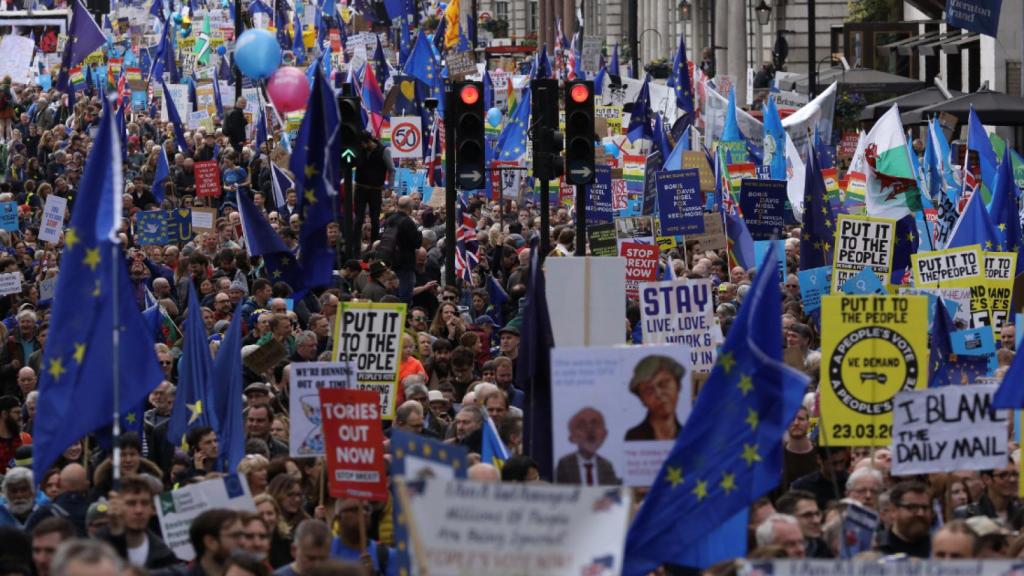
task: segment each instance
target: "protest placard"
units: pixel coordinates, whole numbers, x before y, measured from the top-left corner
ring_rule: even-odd
[[[956,248],[913,254],[911,260],[915,288],[924,288],[957,287],[971,289],[971,302],[970,307],[971,327],[991,326],[989,307],[986,288],[987,282],[984,266],[985,260],[978,244]]]
[[[139,212],[136,217],[135,236],[138,243],[143,246],[150,245],[162,246],[168,244],[168,238],[166,222],[166,213],[162,210],[155,210],[153,211]]]
[[[680,279],[671,281],[640,284],[639,291],[643,340],[644,344],[671,344],[684,343],[690,347],[692,364],[697,371],[710,372],[716,357],[712,329],[714,322],[714,306],[711,279]]]
[[[896,224],[896,220],[889,219],[841,214],[837,216],[831,291],[837,293],[850,277],[854,276],[865,268],[871,268],[879,278],[887,282],[891,278]]]
[[[344,302],[336,318],[333,357],[335,361],[350,362],[356,367],[357,389],[374,391],[379,394],[380,410],[383,419],[390,420],[394,415],[400,361],[402,330],[405,323],[406,305],[397,303]]]
[[[616,256],[616,240],[615,227],[614,223],[588,225],[587,230],[589,248],[591,256]]]
[[[920,296],[850,296],[833,294],[822,298],[822,334],[820,384],[821,425],[824,444],[834,446],[885,446],[890,442],[894,399],[898,392],[926,387],[928,370],[928,333],[922,327],[927,325],[927,298]]]
[[[612,182],[612,207],[615,212],[629,208],[628,207],[628,186],[626,181],[622,179],[614,179]]]
[[[660,346],[624,347],[557,347],[552,350],[552,396],[554,465],[556,482],[579,482],[579,470],[576,458],[582,448],[597,460],[597,481],[603,484],[617,484],[620,479],[625,486],[651,486],[675,439],[656,439],[653,426],[659,422],[671,426],[671,414],[677,423],[685,422],[692,405],[692,367],[689,347],[683,344]],[[602,440],[595,445],[578,446],[572,428],[584,421],[600,431]],[[647,407],[642,400],[653,385],[650,375],[659,375],[672,384],[659,387],[664,393],[655,406]]]
[[[639,283],[644,282],[654,282],[657,278],[659,255],[659,249],[657,245],[650,245],[632,242],[622,242],[619,255],[626,258],[625,276],[626,280],[626,294],[628,298],[636,299],[638,295]]]
[[[44,279],[39,282],[39,300],[43,301],[52,299],[55,293],[57,276],[53,276],[48,278]]]
[[[928,559],[915,558],[911,561],[881,561],[877,559],[852,561],[843,559],[830,560],[820,559],[810,559],[788,560],[782,559],[745,561],[741,573],[752,575],[791,576],[827,575],[838,576],[916,576],[941,574],[945,576],[1010,576],[1020,569],[1020,559],[1009,560],[979,559],[974,560]]]
[[[0,40],[0,53],[4,54],[0,61],[0,78],[8,76],[14,84],[29,84],[33,82],[34,72],[32,66],[32,62],[35,51],[35,43],[31,37],[15,34],[6,34]]]
[[[355,388],[354,370],[350,363],[334,362],[296,362],[291,364],[289,379],[289,439],[290,457],[325,457],[323,432],[321,421],[320,399],[318,391],[322,388]]]
[[[195,557],[195,551],[191,543],[189,532],[192,523],[201,513],[214,509],[228,509],[255,512],[256,510],[246,479],[244,475],[230,474],[230,475],[193,484],[171,491],[153,496],[164,541],[181,561],[192,561]]]
[[[0,273],[0,296],[3,296],[20,293],[22,290],[22,272],[11,272],[9,273]]]
[[[888,293],[881,281],[871,268],[864,268],[855,275],[851,277],[842,285],[841,290],[843,293],[853,295],[869,295],[871,294],[884,295]]]
[[[172,210],[167,210],[165,213],[167,237],[169,243],[187,242],[193,238],[191,208],[179,208]]]
[[[586,186],[587,197],[586,216],[588,224],[592,223],[597,224],[613,222],[614,213],[612,191],[611,169],[606,165],[600,165],[595,167],[595,179],[593,183]]]
[[[554,339],[561,346],[609,346],[621,343],[622,318],[626,311],[626,303],[622,296],[625,291],[625,259],[618,257],[597,258],[549,258],[544,263],[546,285],[553,287],[574,286],[575,290],[548,289],[546,293]]]
[[[191,210],[191,221],[193,230],[200,231],[211,231],[215,229],[215,225],[217,212],[216,208],[205,208],[193,207]]]
[[[1010,252],[985,252],[983,255],[986,280],[985,286],[991,326],[996,336],[998,336],[1003,325],[1009,321],[1009,317],[1016,266],[1018,254]]]
[[[288,357],[288,351],[285,346],[275,339],[270,339],[269,341],[261,345],[256,349],[243,357],[243,365],[257,374],[264,374],[271,370],[282,360]]]
[[[487,484],[464,480],[445,481],[433,479],[415,483],[397,480],[398,499],[408,503],[407,517],[412,533],[412,554],[424,571],[437,576],[452,576],[464,574],[486,574],[490,576],[544,576],[620,574],[623,563],[623,550],[630,506],[629,490],[613,487],[577,487],[536,484]]]
[[[217,162],[213,160],[194,162],[195,189],[197,197],[219,197],[221,193],[220,171]]]
[[[67,204],[67,199],[51,193],[46,199],[39,231],[38,237],[40,241],[55,243],[59,240],[62,231]]]
[[[851,498],[848,502],[847,513],[843,516],[842,532],[843,536],[840,540],[840,557],[848,559],[854,557],[861,552],[869,551],[873,548],[879,517],[877,512],[861,505]]]
[[[700,180],[700,187],[702,192],[714,192],[715,188],[715,176],[713,171],[708,164],[707,159],[703,152],[697,151],[684,151],[682,159],[682,168],[687,169],[697,169]]]
[[[687,235],[685,238],[686,243],[693,242],[699,243],[699,251],[717,251],[727,249],[727,242],[725,234],[724,223],[720,214],[704,214],[704,233]]]
[[[703,200],[699,185],[699,178],[697,169],[686,169],[675,171],[660,171],[655,173],[655,183],[658,201],[658,211],[661,227],[661,234],[665,236],[674,236],[688,234],[699,234],[704,232],[703,207]]]
[[[15,202],[0,202],[0,229],[11,232],[15,232],[19,230],[19,225],[18,204]]]
[[[758,179],[745,179],[741,180],[740,207],[745,222],[754,240],[767,240],[781,237],[784,224],[785,201],[787,197],[787,182],[782,180]]]
[[[801,297],[805,312],[809,313],[819,309],[822,296],[828,294],[830,290],[830,286],[831,266],[824,266],[824,267],[802,270],[797,273],[800,287]]]
[[[1007,430],[1010,411],[991,409],[991,400],[998,386],[994,385],[972,385],[968,386],[942,386],[926,390],[901,392],[896,396],[893,428],[892,475],[899,476],[968,470],[1002,469],[1008,463]]]
[[[384,465],[383,433],[381,423],[380,401],[377,393],[369,390],[360,390],[321,388],[319,394],[324,435],[330,495],[337,498],[355,498],[363,500],[384,501],[388,499],[387,480]]]
[[[779,283],[784,283],[787,275],[785,251],[785,244],[784,240],[758,240],[754,242],[754,254],[755,262],[764,262],[774,242],[776,249],[776,257],[778,264],[779,277],[778,279]]]

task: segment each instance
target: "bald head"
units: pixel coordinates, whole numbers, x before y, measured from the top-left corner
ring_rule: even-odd
[[[81,465],[76,463],[72,463],[65,466],[60,473],[60,485],[63,492],[85,492],[89,490],[89,485],[85,468]]]
[[[469,479],[480,482],[500,482],[500,476],[498,470],[492,465],[484,463],[479,463],[469,467],[467,474]]]
[[[397,201],[397,207],[399,210],[408,214],[412,212],[413,204],[411,198],[408,196],[400,196]]]

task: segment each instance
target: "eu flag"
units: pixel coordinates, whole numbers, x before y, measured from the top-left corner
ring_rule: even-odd
[[[546,43],[542,48],[540,55],[536,59],[533,69],[534,75],[532,77],[544,79],[552,77],[552,68],[546,49]]]
[[[775,180],[787,180],[786,141],[788,137],[783,126],[774,100],[769,99],[764,108],[764,132],[762,165],[770,167],[771,178]]]
[[[102,31],[81,0],[73,0],[72,13],[70,27],[61,62],[60,71],[56,85],[59,90],[66,90],[68,86],[69,72],[72,68],[80,64],[91,53],[105,44],[106,40]]]
[[[518,160],[527,153],[527,136],[531,115],[531,89],[527,86],[523,91],[523,96],[512,115],[511,120],[504,126],[498,139],[497,146],[499,153],[499,160],[510,161]]]
[[[782,472],[782,437],[802,398],[809,378],[782,362],[781,298],[775,242],[771,247],[729,333],[715,365],[692,410],[697,417],[688,418],[627,534],[623,575],[631,576],[647,574],[663,563],[683,563],[695,544],[777,486]]]
[[[426,33],[421,30],[414,45],[411,53],[406,61],[403,73],[414,77],[425,85],[429,87],[434,85],[439,76],[439,72],[437,62],[432,48]]]
[[[650,104],[649,76],[646,77],[639,93],[630,111],[630,120],[627,131],[627,136],[630,142],[632,142],[639,138],[653,139],[652,117],[653,113]]]
[[[1022,245],[1022,232],[1019,217],[1019,199],[1020,191],[1015,182],[1011,147],[1006,146],[1002,163],[999,165],[990,213],[998,238],[997,250],[1009,252],[1019,252]],[[1024,264],[1019,256],[1015,276],[1024,271]]]
[[[39,376],[39,399],[34,429],[33,471],[39,479],[70,444],[113,421],[114,369],[118,370],[120,407],[138,406],[162,380],[163,374],[155,357],[153,338],[135,302],[125,259],[115,247],[120,220],[123,187],[122,158],[111,102],[105,98],[99,126],[83,175],[70,225],[64,234],[65,247],[52,306],[50,331]],[[119,346],[116,367],[112,344],[115,325],[115,306],[118,319]]]
[[[669,84],[673,89],[675,94],[676,106],[692,117],[694,113],[694,97],[689,70],[689,66],[686,55],[685,36],[680,34],[680,42],[678,51],[673,64],[672,74],[669,80]]]
[[[218,350],[216,358],[213,363],[210,382],[214,385],[213,395],[215,418],[218,425],[216,430],[222,458],[227,464],[224,471],[234,471],[245,454],[245,431],[242,413],[243,409],[242,402],[244,386],[241,353],[241,318],[242,306],[237,306],[231,322]]]
[[[541,478],[553,479],[552,415],[551,382],[550,376],[551,352],[554,342],[546,296],[545,279],[541,266],[539,239],[535,237],[531,241],[530,270],[521,340],[516,368],[516,377],[521,389],[526,390],[526,407],[523,445],[526,453],[532,456],[538,464]]]
[[[608,68],[608,73],[613,76],[620,77],[621,75],[620,71],[619,56],[619,44],[615,42],[612,52],[611,57]]]
[[[494,421],[489,417],[485,417],[482,439],[481,452],[481,463],[490,464],[500,470],[510,455],[507,449],[501,439]]]
[[[920,237],[915,216],[909,213],[897,221],[894,240],[892,274],[889,283],[896,285],[903,284],[903,279],[912,262],[911,256],[919,251]]]
[[[169,167],[164,146],[160,146],[160,150],[158,156],[156,170],[151,191],[158,204],[162,204],[164,197],[164,181],[169,177]]]
[[[799,262],[800,270],[804,270],[831,265],[833,260],[835,229],[835,216],[828,198],[816,153],[808,141],[807,154],[808,162],[805,172],[805,191]]]
[[[1008,369],[1004,375],[1000,385],[992,399],[992,409],[1024,409],[1024,353],[1016,353]]]
[[[929,344],[931,352],[931,361],[928,384],[930,388],[951,385],[960,385],[966,382],[973,383],[977,377],[986,376],[988,369],[988,358],[983,356],[961,355],[954,353],[950,333],[957,330],[943,300],[939,295],[936,302]]]
[[[976,244],[980,244],[983,251],[992,251],[998,248],[999,238],[987,211],[981,194],[973,193],[969,199],[953,229],[946,247],[951,248],[961,247]]]
[[[975,151],[977,155],[979,166],[970,166],[970,170],[980,177],[980,181],[976,183],[975,191],[980,191],[986,204],[990,201],[991,193],[995,186],[996,162],[995,152],[992,147],[991,142],[972,105],[969,113],[967,145],[968,151]],[[964,178],[966,187],[968,179]]]
[[[247,194],[239,194],[239,212],[247,249],[250,255],[262,257],[269,278],[273,283],[285,282],[293,289],[293,298],[301,298],[306,290],[302,270],[294,255],[281,238],[271,227],[265,216],[255,206]]]
[[[322,71],[318,67],[303,120],[299,130],[289,168],[296,177],[296,189],[303,221],[300,231],[300,260],[304,274],[304,284],[308,287],[324,286],[331,282],[334,258],[334,253],[327,241],[327,226],[335,220],[332,198],[337,196],[336,185],[339,179],[341,154],[340,141],[337,137],[339,122],[339,114],[333,91]]]
[[[210,348],[195,285],[190,283],[187,314],[184,328],[185,334],[182,356],[179,360],[179,379],[177,392],[168,427],[167,438],[174,445],[180,444],[190,429],[197,426],[209,426],[216,429],[215,415],[213,409],[213,387],[210,378],[212,363]]]

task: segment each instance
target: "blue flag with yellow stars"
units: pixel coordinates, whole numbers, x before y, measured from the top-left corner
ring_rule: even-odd
[[[267,276],[272,283],[284,282],[291,286],[293,299],[301,299],[306,291],[303,272],[294,255],[281,238],[271,227],[265,216],[253,203],[247,194],[239,194],[239,213],[248,252],[253,257],[262,256]]]
[[[835,229],[835,216],[827,195],[817,156],[809,142],[807,152],[808,162],[805,173],[805,195],[800,246],[799,270],[804,270],[831,265],[833,260]]]
[[[214,410],[218,427],[216,431],[220,449],[221,460],[227,465],[222,469],[227,472],[234,472],[245,455],[245,427],[243,417],[243,395],[244,385],[241,352],[241,325],[242,307],[238,306],[235,311],[219,348],[211,370],[211,382],[214,386]],[[242,198],[248,196],[241,193]]]
[[[1011,148],[1007,145],[1004,150],[1004,158],[997,171],[995,188],[991,205],[990,214],[999,239],[998,250],[1008,252],[1019,252],[1022,245],[1022,230],[1019,217],[1020,208],[1019,203],[1020,191],[1014,179],[1014,171]],[[1019,254],[1014,276],[1021,274],[1024,269],[1024,264]]]
[[[506,124],[498,138],[497,147],[499,151],[499,159],[505,161],[516,161],[525,155],[527,150],[527,138],[531,114],[531,90],[528,86],[523,91],[523,95],[511,117],[511,121]]]
[[[999,237],[986,208],[981,194],[976,193],[971,196],[951,232],[946,248],[953,248],[979,244],[983,251],[993,251],[998,250],[999,242]]]
[[[327,228],[335,219],[333,198],[337,196],[336,185],[340,174],[341,146],[337,135],[339,124],[339,114],[333,91],[322,71],[318,67],[303,120],[299,130],[289,167],[296,178],[296,188],[299,198],[298,206],[302,216],[300,232],[300,260],[306,287],[324,286],[331,282],[335,255],[328,243]]]
[[[988,372],[988,357],[982,356],[955,354],[950,335],[957,329],[943,300],[939,295],[936,302],[929,344],[930,352],[929,388],[951,385],[958,385],[974,382],[977,378],[986,376]]]
[[[673,88],[676,100],[676,106],[692,117],[695,109],[694,104],[694,97],[690,75],[689,67],[686,55],[685,37],[681,34],[679,48],[674,61],[672,72],[668,85]]]
[[[421,30],[414,45],[411,53],[406,61],[403,73],[412,76],[427,86],[432,86],[439,73],[436,59],[428,37],[425,32]]]
[[[782,362],[781,299],[776,247],[773,243],[725,341],[715,365],[692,410],[697,417],[688,418],[627,534],[623,575],[632,576],[646,575],[663,563],[682,564],[709,533],[723,525],[778,485],[783,467],[782,437],[801,401],[809,378]],[[737,555],[744,553],[742,537]]]
[[[39,479],[70,444],[113,421],[113,382],[115,365],[112,345],[116,307],[120,335],[117,360],[120,386],[120,407],[138,406],[164,378],[154,352],[154,340],[135,301],[126,263],[116,245],[120,219],[123,187],[122,158],[111,102],[104,99],[103,111],[95,140],[87,161],[69,227],[64,234],[64,249],[50,320],[50,331],[39,376],[39,398],[34,434],[33,469]]]
[[[921,238],[917,226],[917,221],[914,214],[909,214],[897,221],[894,241],[892,270],[890,283],[896,285],[904,284],[904,278],[912,263],[912,255],[918,252]]]
[[[184,329],[185,334],[182,355],[178,362],[179,376],[177,393],[168,425],[167,438],[174,445],[180,444],[190,429],[201,426],[207,426],[217,429],[213,407],[213,388],[210,376],[212,368],[212,359],[206,330],[197,294],[198,288],[190,281],[187,314]]]

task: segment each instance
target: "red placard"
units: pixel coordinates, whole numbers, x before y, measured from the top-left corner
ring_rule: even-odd
[[[856,151],[857,145],[859,141],[859,134],[855,131],[847,131],[842,134],[837,153],[838,157],[844,159],[848,159],[853,157]]]
[[[215,160],[194,162],[194,172],[196,195],[200,197],[219,197],[221,194],[221,186],[219,166]]]
[[[619,255],[626,258],[626,294],[629,299],[638,299],[639,282],[652,282],[657,280],[657,275],[660,249],[658,245],[653,245],[631,242],[622,242]]]
[[[339,498],[350,498],[375,501],[386,501],[388,496],[383,454],[383,435],[380,410],[380,396],[376,391],[320,388],[320,397],[323,433],[325,440],[330,495]]]

